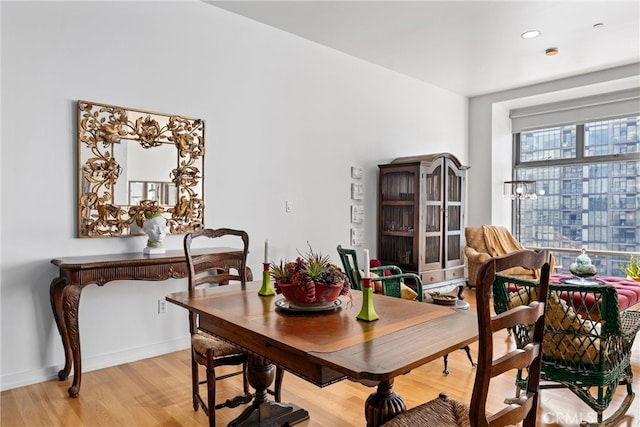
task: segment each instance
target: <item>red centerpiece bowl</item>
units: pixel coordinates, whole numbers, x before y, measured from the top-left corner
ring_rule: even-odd
[[[344,283],[343,281],[336,284],[329,284],[313,282],[313,286],[309,286],[305,288],[296,284],[288,284],[276,283],[276,288],[280,290],[282,294],[291,304],[302,308],[307,307],[315,307],[330,306],[340,296]]]

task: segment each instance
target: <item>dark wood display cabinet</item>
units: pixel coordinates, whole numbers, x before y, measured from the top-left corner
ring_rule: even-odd
[[[427,289],[433,289],[433,285],[438,284],[453,289],[458,286],[460,294],[465,284],[463,250],[466,174],[467,166],[463,166],[456,157],[448,153],[440,153],[421,156],[399,158],[388,164],[379,165],[378,257],[384,265],[392,264],[400,266],[404,270],[418,273]]]

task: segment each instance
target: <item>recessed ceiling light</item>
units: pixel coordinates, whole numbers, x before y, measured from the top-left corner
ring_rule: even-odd
[[[530,30],[521,34],[521,37],[524,39],[528,39],[538,37],[541,33],[540,31],[536,30]]]
[[[549,48],[545,50],[545,54],[548,56],[554,56],[558,54],[559,53],[559,49],[555,47],[551,48]]]

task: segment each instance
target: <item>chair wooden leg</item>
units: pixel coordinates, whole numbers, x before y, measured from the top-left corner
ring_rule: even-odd
[[[473,368],[477,367],[477,364],[474,362],[470,352],[470,348],[468,345],[463,347],[462,346],[461,350],[464,350]],[[449,374],[448,367],[448,354],[443,355],[444,366],[443,375],[446,375],[445,376]]]
[[[216,407],[215,402],[216,384],[215,369],[213,363],[214,356],[213,355],[213,351],[209,349],[207,352],[207,367],[206,371],[207,381],[207,385],[209,417],[209,427],[215,427],[215,415]]]
[[[472,367],[474,367],[474,369],[477,365],[473,360],[473,359],[470,352],[470,347],[467,345],[462,348],[465,351],[468,358],[471,363]]]
[[[199,379],[198,364],[195,359],[192,348],[191,355],[192,379],[192,395],[193,405],[194,411],[197,411],[199,406],[199,401],[197,397],[199,390]]]

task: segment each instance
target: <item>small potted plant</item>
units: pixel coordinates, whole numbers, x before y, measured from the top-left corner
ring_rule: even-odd
[[[640,256],[631,255],[628,263],[620,266],[621,271],[625,274],[630,278],[637,281],[640,281]]]
[[[155,202],[153,202],[153,203],[146,205],[143,212],[145,219],[150,219],[160,215],[163,213],[162,208]]]
[[[314,253],[310,246],[309,253],[300,256],[293,262],[285,260],[278,264],[271,263],[270,274],[274,281],[274,288],[276,293],[281,294],[291,303],[300,306],[324,306],[332,303],[341,295],[349,295],[349,283],[346,276],[339,267],[331,262],[329,256],[325,256],[320,253]]]

